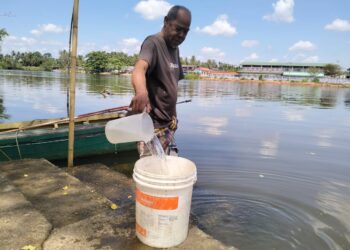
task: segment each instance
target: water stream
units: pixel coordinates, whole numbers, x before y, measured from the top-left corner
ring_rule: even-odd
[[[166,155],[162,146],[157,136],[155,134],[152,139],[148,142],[146,142],[146,146],[150,152],[152,156],[154,156],[156,159],[155,164],[158,164],[161,169],[161,174],[165,176],[169,173],[168,166],[167,162]]]

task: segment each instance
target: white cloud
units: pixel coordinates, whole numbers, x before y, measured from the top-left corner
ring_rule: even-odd
[[[203,47],[201,50],[203,54],[211,56],[222,57],[226,56],[225,55],[225,53],[220,50],[221,49],[208,47]]]
[[[231,36],[232,36],[238,33],[235,27],[231,25],[228,21],[228,16],[226,15],[220,15],[214,22],[213,24],[206,26],[202,28],[197,27],[196,30],[200,32],[208,34],[214,36],[218,35]]]
[[[40,24],[38,29],[34,29],[29,32],[32,34],[37,35],[41,35],[43,33],[62,33],[68,30],[66,29],[65,29],[60,26],[53,24],[42,24],[41,26]]]
[[[38,51],[42,53],[46,53],[48,52],[52,54],[53,56],[57,56],[59,50],[68,49],[63,47],[67,46],[66,45],[66,44],[62,42],[54,40],[37,40],[33,38],[29,37],[23,37],[9,36],[4,38],[2,49],[2,52],[5,54],[11,53],[11,51],[28,52]]]
[[[332,23],[326,25],[325,28],[325,29],[329,30],[338,31],[350,31],[350,21],[344,20],[337,18],[339,19],[335,19]]]
[[[135,38],[125,38],[124,40],[123,38],[123,42],[122,40],[123,45],[128,46],[133,46],[141,44],[139,43],[141,42],[137,39]]]
[[[127,54],[134,54],[140,51],[141,43],[138,39],[134,38],[124,38],[120,43],[122,53],[123,52]]]
[[[64,46],[64,45],[63,43],[58,41],[49,40],[47,41],[41,41],[40,44],[50,46]]]
[[[13,47],[12,51],[19,47],[27,47],[31,46],[35,44],[37,44],[37,40],[33,38],[28,37],[24,37],[8,36],[9,37],[5,37],[3,43],[4,49],[8,46]]]
[[[317,56],[312,56],[305,58],[303,61],[303,62],[308,63],[317,63],[319,61],[319,57]]]
[[[253,61],[259,59],[259,58],[258,54],[254,53],[251,54],[247,57],[242,60],[241,62],[248,61]]]
[[[211,60],[213,60],[222,61],[225,56],[225,53],[219,49],[218,48],[204,47],[201,50],[201,52],[202,54],[198,56],[198,59],[202,61]]]
[[[244,40],[241,44],[241,46],[247,48],[251,48],[258,45],[260,43],[256,40]]]
[[[309,41],[305,41],[301,40],[299,41],[289,48],[290,51],[302,51],[300,50],[306,51],[310,51],[315,49],[317,47],[314,44]]]
[[[285,22],[290,23],[294,21],[293,13],[294,7],[294,0],[278,0],[277,2],[272,4],[274,11],[272,14],[267,15],[263,16],[263,18],[264,20],[280,22]]]
[[[272,62],[278,62],[278,59],[274,58],[273,58],[269,61]]]
[[[85,42],[87,43],[83,43],[79,46],[78,47],[78,54],[81,55],[85,55],[92,51],[94,51],[99,50],[99,49],[95,43],[89,42]]]
[[[141,16],[145,19],[150,20],[154,20],[165,16],[169,10],[172,6],[171,4],[165,1],[161,0],[147,0],[145,1],[141,1],[134,7],[134,11],[141,14]]]

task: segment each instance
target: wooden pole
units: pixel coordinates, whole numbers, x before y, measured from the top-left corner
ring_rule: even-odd
[[[73,15],[73,25],[72,48],[71,56],[70,73],[70,89],[69,94],[70,92],[69,99],[69,126],[68,149],[68,169],[72,169],[74,165],[73,161],[74,155],[74,132],[75,100],[75,84],[76,72],[77,50],[78,27],[78,12],[79,0],[74,0]]]

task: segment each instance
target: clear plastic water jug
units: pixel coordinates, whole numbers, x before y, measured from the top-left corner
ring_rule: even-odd
[[[153,122],[151,118],[148,113],[144,112],[142,113],[128,116],[109,121],[105,127],[105,134],[109,142],[114,144],[121,143],[137,141],[143,141],[148,142],[153,138],[154,132],[154,127]]]

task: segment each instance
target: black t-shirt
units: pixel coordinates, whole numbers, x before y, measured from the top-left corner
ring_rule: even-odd
[[[150,113],[154,123],[155,128],[167,127],[171,122],[173,117],[176,117],[177,88],[179,80],[183,79],[183,73],[180,61],[178,48],[172,48],[168,47],[160,33],[153,35],[146,38],[141,47],[139,58],[140,59],[147,61],[149,66],[146,75],[146,84],[152,109]]]

